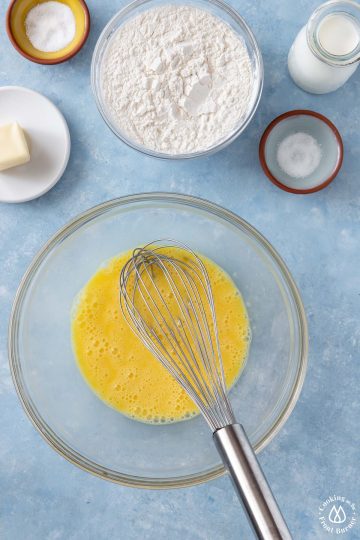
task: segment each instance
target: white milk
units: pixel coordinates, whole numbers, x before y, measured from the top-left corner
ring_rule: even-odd
[[[290,50],[288,58],[288,66],[290,74],[296,84],[307,92],[319,94],[335,91],[345,83],[357,69],[358,64],[356,60],[360,42],[360,24],[358,20],[343,13],[337,12],[323,17],[318,24],[313,21],[311,31],[316,34],[317,45],[313,43],[313,47],[316,47],[316,55],[311,49],[308,42],[308,36],[309,30],[308,25],[302,28],[296,38]],[[351,56],[354,51],[354,58]]]
[[[318,38],[322,48],[332,55],[341,56],[350,54],[359,45],[359,35],[358,28],[354,22],[350,18],[345,15],[337,14],[329,15],[320,23],[318,31]]]

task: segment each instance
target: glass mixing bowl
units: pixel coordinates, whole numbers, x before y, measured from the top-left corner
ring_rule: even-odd
[[[184,195],[155,193],[129,196],[103,203],[81,214],[55,234],[37,255],[23,278],[15,299],[9,330],[9,350],[11,370],[18,394],[26,411],[35,426],[54,449],[73,463],[106,479],[133,486],[159,488],[186,486],[209,480],[224,473],[224,468],[214,447],[210,430],[201,416],[173,425],[148,425],[129,419],[107,406],[92,392],[78,370],[71,347],[70,314],[73,299],[102,262],[123,251],[156,239],[173,238],[183,242],[212,259],[229,273],[242,293],[247,306],[252,330],[252,340],[248,360],[241,376],[229,394],[238,421],[243,423],[251,441],[257,451],[265,447],[284,423],[295,405],[305,376],[308,338],[303,305],[291,275],[275,250],[254,228],[234,214],[207,201]]]
[[[211,154],[225,147],[229,144],[244,131],[254,115],[259,103],[262,91],[264,74],[261,52],[254,35],[245,21],[235,10],[220,0],[135,0],[117,13],[109,22],[104,29],[99,38],[92,57],[91,74],[91,83],[97,106],[104,120],[115,135],[132,148],[151,156],[166,159],[188,159]],[[154,151],[139,144],[121,132],[104,100],[101,84],[102,63],[112,38],[117,29],[131,18],[149,9],[168,4],[190,5],[209,12],[228,24],[243,41],[247,48],[253,68],[254,77],[251,96],[246,114],[226,137],[217,141],[215,145],[207,149],[186,154],[171,154]]]

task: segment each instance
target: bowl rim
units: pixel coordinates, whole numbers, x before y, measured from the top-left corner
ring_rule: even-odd
[[[10,41],[17,52],[27,59],[35,63],[45,65],[53,65],[62,63],[72,58],[81,50],[88,38],[90,31],[90,13],[85,0],[76,0],[82,7],[85,17],[85,30],[83,35],[77,46],[73,48],[70,52],[65,55],[50,59],[42,59],[28,53],[22,49],[15,38],[12,28],[11,20],[12,18],[12,12],[15,5],[23,0],[11,0],[6,13],[6,30]],[[47,0],[39,0],[41,3]]]
[[[285,191],[295,194],[310,194],[322,190],[330,184],[338,174],[342,166],[344,151],[342,138],[336,126],[325,116],[313,110],[301,109],[297,109],[288,111],[280,115],[269,123],[262,136],[259,145],[259,159],[264,172],[273,184]],[[333,171],[329,177],[323,182],[311,188],[303,189],[292,188],[284,184],[279,180],[275,176],[270,170],[267,163],[265,153],[266,143],[273,129],[284,120],[294,116],[311,116],[321,121],[327,125],[333,133],[336,139],[339,152],[337,161]]]
[[[96,43],[93,53],[91,63],[91,87],[97,108],[102,118],[114,135],[129,147],[141,153],[157,159],[168,160],[187,160],[210,155],[221,150],[233,142],[247,127],[253,118],[258,108],[262,94],[264,82],[264,68],[262,54],[257,40],[253,32],[243,17],[232,7],[222,0],[207,0],[207,4],[215,6],[221,10],[226,12],[235,22],[243,28],[247,38],[251,43],[256,60],[257,76],[254,80],[256,84],[253,92],[255,97],[250,111],[244,122],[219,143],[209,149],[203,150],[196,152],[177,154],[171,154],[154,151],[143,146],[128,138],[117,129],[111,120],[110,115],[106,113],[105,104],[103,104],[98,87],[97,77],[99,57],[107,45],[110,34],[108,35],[109,30],[114,23],[135,10],[140,6],[150,3],[149,10],[152,3],[157,3],[158,0],[133,0],[118,11],[107,23],[101,33]],[[192,0],[181,0],[175,4],[189,5],[193,4]]]
[[[53,247],[86,223],[112,209],[139,202],[148,203],[154,202],[189,206],[207,212],[223,219],[238,228],[244,229],[259,242],[269,255],[273,258],[290,289],[296,309],[299,328],[299,349],[297,373],[292,384],[292,389],[286,404],[278,415],[272,426],[254,448],[256,452],[260,451],[270,442],[283,426],[294,408],[300,394],[304,381],[307,368],[308,344],[308,335],[306,315],[298,289],[286,265],[273,247],[254,227],[231,211],[202,198],[177,193],[161,192],[152,192],[124,196],[100,203],[77,215],[54,234],[35,255],[22,278],[16,293],[11,312],[8,331],[8,353],[10,369],[14,385],[21,403],[29,419],[48,444],[63,457],[80,468],[97,476],[125,486],[152,489],[164,489],[188,487],[203,483],[221,476],[225,473],[225,468],[221,465],[203,472],[179,477],[157,478],[144,478],[117,472],[102,466],[82,455],[63,442],[41,417],[26,390],[22,380],[21,367],[18,356],[17,332],[19,327],[19,316],[21,312],[22,302],[34,275],[42,262]]]

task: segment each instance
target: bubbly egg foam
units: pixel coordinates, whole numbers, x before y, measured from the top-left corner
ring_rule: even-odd
[[[125,415],[139,421],[156,424],[172,423],[190,418],[198,414],[197,407],[180,386],[131,330],[121,312],[119,301],[119,276],[122,268],[132,254],[132,250],[112,259],[100,267],[87,283],[75,300],[72,312],[71,325],[73,349],[80,370],[85,380],[98,397],[108,405]],[[245,306],[240,293],[229,275],[212,261],[201,256],[209,276],[213,292],[220,344],[226,383],[229,389],[239,377],[246,360],[250,341],[250,326]],[[178,248],[167,248],[168,254],[184,260],[188,257],[188,253]]]

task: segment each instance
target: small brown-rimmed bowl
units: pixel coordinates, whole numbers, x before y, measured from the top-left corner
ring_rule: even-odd
[[[78,53],[85,43],[89,34],[90,28],[90,16],[88,8],[84,0],[61,0],[61,2],[69,7],[72,11],[74,15],[76,23],[76,29],[74,38],[66,47],[54,52],[44,52],[37,49],[33,46],[27,36],[25,26],[25,20],[28,13],[33,7],[47,0],[12,0],[8,8],[6,18],[6,27],[9,38],[15,49],[24,57],[33,62],[46,65],[57,64],[67,61]]]
[[[334,124],[326,117],[316,112],[309,110],[291,110],[277,117],[267,127],[262,136],[259,147],[259,156],[261,165],[267,177],[278,187],[288,192],[296,194],[309,194],[320,190],[328,186],[337,175],[341,167],[343,159],[343,144],[341,136]],[[290,135],[299,132],[311,135],[319,144],[321,151],[320,163],[310,175],[299,178],[290,176],[280,167],[277,157],[277,152],[281,142]]]

